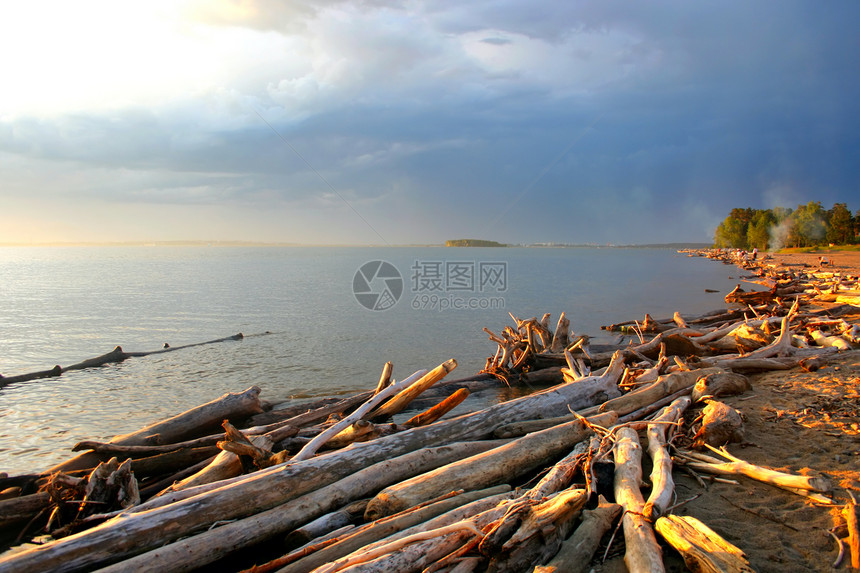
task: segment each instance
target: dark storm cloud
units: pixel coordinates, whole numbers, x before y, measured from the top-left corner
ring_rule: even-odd
[[[312,47],[298,72],[257,70],[230,105],[208,108],[190,97],[159,108],[0,120],[0,150],[27,157],[74,162],[90,167],[157,171],[162,185],[175,173],[177,187],[195,190],[195,176],[207,192],[189,192],[193,200],[219,202],[264,196],[295,200],[331,195],[332,187],[357,201],[385,198],[406,211],[418,206],[429,216],[451,210],[472,214],[470,228],[489,227],[500,240],[635,242],[709,239],[716,223],[735,206],[769,207],[776,198],[851,202],[860,181],[857,103],[860,99],[860,80],[854,69],[858,48],[854,27],[860,8],[847,2],[824,9],[802,2],[736,4],[670,1],[644,4],[525,2],[434,3],[415,8],[379,2],[248,3],[245,15],[228,23],[290,36]],[[113,195],[114,200],[167,201],[180,195],[158,192],[152,183]],[[199,20],[225,25],[230,11],[199,10]],[[403,241],[432,240],[430,226]],[[522,225],[522,220],[540,220],[541,225]]]

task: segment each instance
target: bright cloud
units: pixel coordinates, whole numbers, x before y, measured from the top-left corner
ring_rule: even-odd
[[[91,237],[206,238],[319,242],[390,242],[435,242],[481,230],[498,240],[579,242],[709,240],[714,222],[735,206],[771,207],[773,202],[852,201],[860,175],[856,162],[859,85],[853,62],[857,8],[850,4],[812,13],[804,3],[723,5],[672,0],[625,6],[580,2],[410,2],[315,0],[156,0],[145,3],[36,0],[7,7],[0,23],[0,69],[5,83],[0,93],[0,241],[32,240],[17,222],[41,213],[50,220],[60,202],[92,225],[53,224],[54,234],[78,241]]]

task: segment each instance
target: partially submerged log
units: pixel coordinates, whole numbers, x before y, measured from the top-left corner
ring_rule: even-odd
[[[243,418],[262,411],[259,398],[261,388],[254,386],[241,393],[229,393],[217,399],[165,420],[153,424],[133,433],[117,436],[110,440],[110,444],[125,445],[153,445],[181,441],[212,427],[216,427],[225,419]],[[86,452],[70,460],[55,466],[45,473],[63,472],[94,467],[101,461],[95,453]]]
[[[89,359],[64,367],[56,365],[52,369],[12,376],[0,376],[0,388],[13,383],[35,380],[50,377],[60,376],[64,372],[97,367],[112,363],[122,362],[132,357],[140,357],[199,346],[243,339],[242,332],[231,336],[209,341],[173,347],[167,346],[159,350],[144,352],[125,352],[120,346],[116,346],[112,351],[97,357]]]

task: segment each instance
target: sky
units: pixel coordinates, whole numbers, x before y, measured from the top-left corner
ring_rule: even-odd
[[[620,243],[711,242],[715,228],[733,207],[792,207],[813,200],[860,209],[860,34],[860,2],[656,0],[652,2],[526,0],[405,2],[314,0],[77,0],[30,0],[5,7],[0,29],[0,243],[218,240],[318,244],[433,244],[456,238],[478,238],[510,243]]]

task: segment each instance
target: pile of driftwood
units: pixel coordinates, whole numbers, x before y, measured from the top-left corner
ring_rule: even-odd
[[[718,398],[750,389],[744,372],[815,366],[815,361],[840,348],[808,333],[817,330],[837,338],[844,305],[826,311],[802,309],[800,297],[693,318],[652,319],[608,328],[635,331],[635,343],[599,347],[572,333],[563,314],[552,329],[549,317],[515,321],[498,335],[488,331],[499,350],[487,362],[487,373],[505,380],[550,386],[533,394],[456,416],[451,412],[468,394],[469,384],[485,384],[489,375],[471,382],[447,383],[442,379],[457,366],[454,359],[396,382],[387,363],[376,387],[359,395],[267,410],[256,387],[225,397],[106,443],[84,442],[74,447],[83,453],[41,474],[0,478],[0,532],[14,548],[0,557],[0,571],[186,571],[217,566],[219,570],[298,571],[584,571],[620,521],[626,562],[630,571],[664,571],[661,540],[679,551],[692,571],[751,571],[743,553],[693,517],[673,514],[673,471],[746,476],[828,504],[830,485],[823,476],[791,475],[748,464],[721,447],[743,436],[742,416]],[[856,504],[845,509],[852,560],[860,560]],[[403,412],[433,392],[435,405],[410,416]],[[643,448],[651,459],[650,486],[642,489]]]
[[[804,263],[792,266],[777,264],[769,254],[754,255],[743,250],[708,249],[680,251],[692,256],[700,256],[738,266],[750,272],[750,275],[742,277],[746,281],[766,287],[764,291],[745,291],[740,284],[724,298],[728,303],[759,304],[771,302],[778,297],[783,299],[797,297],[809,300],[814,299],[821,303],[840,303],[860,306],[860,283],[858,277],[833,268],[829,260],[824,257],[819,257],[819,264],[815,266]]]

